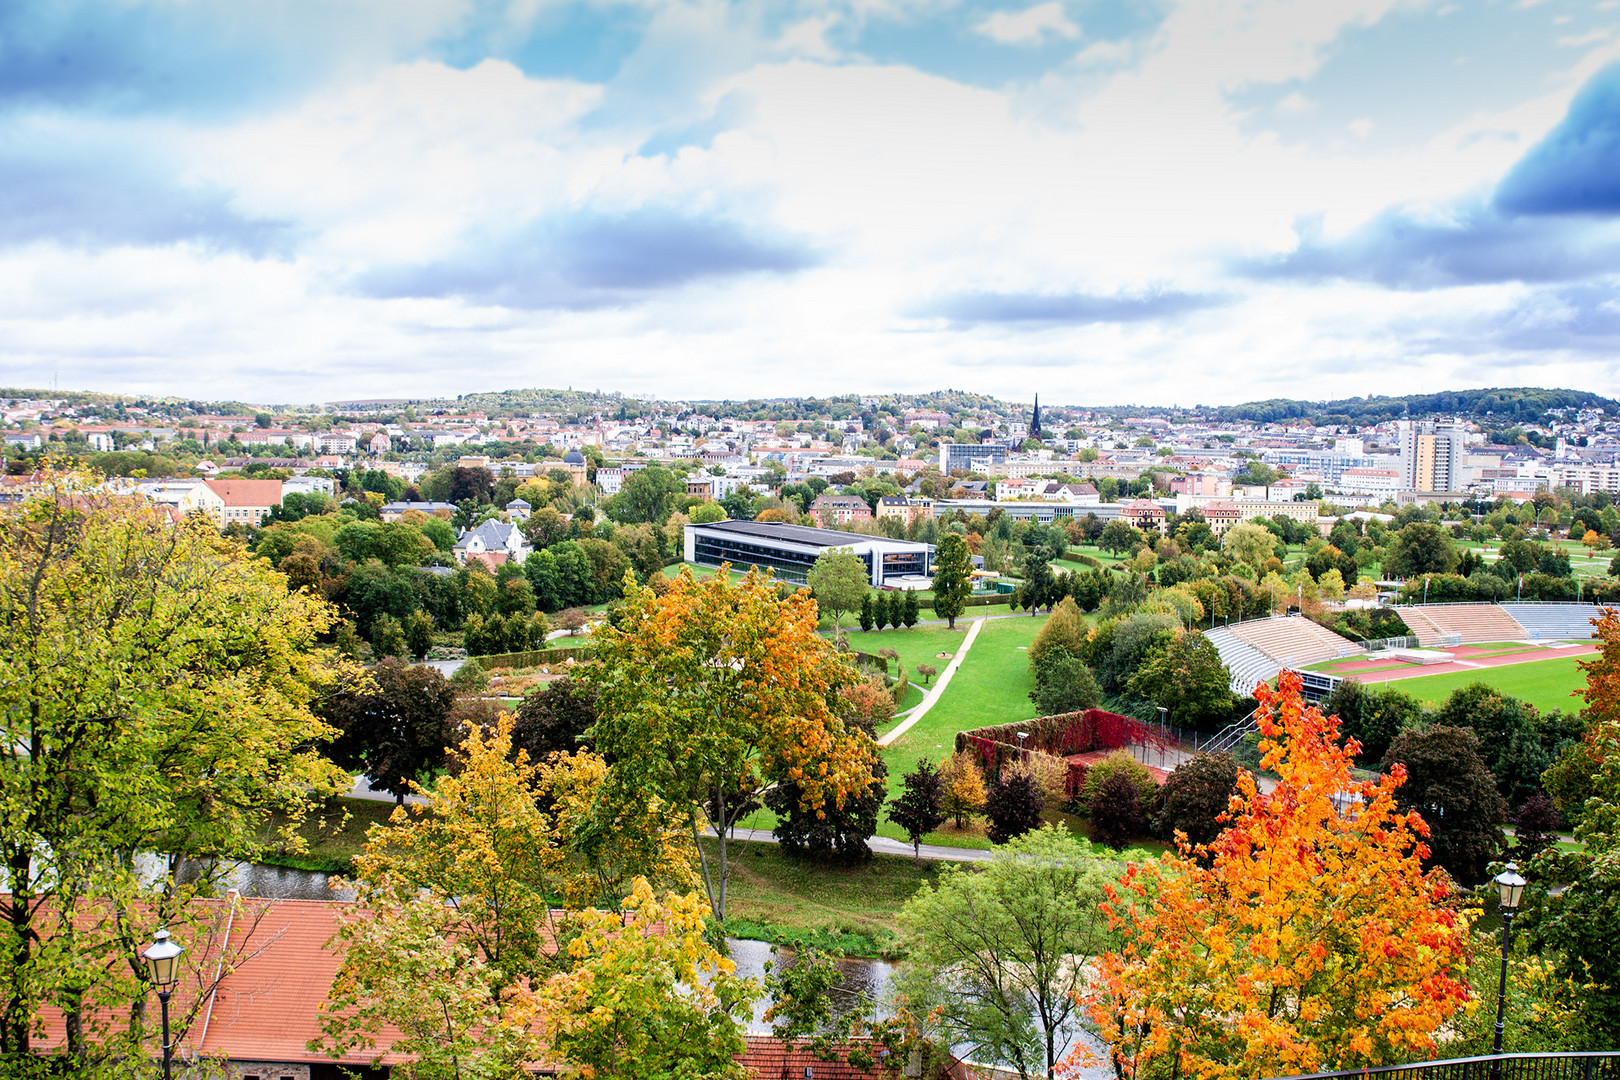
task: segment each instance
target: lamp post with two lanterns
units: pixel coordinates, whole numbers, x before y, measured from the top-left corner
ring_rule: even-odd
[[[171,1063],[172,1045],[170,1039],[169,1016],[168,1008],[170,995],[179,978],[179,960],[185,949],[172,941],[166,928],[161,928],[155,933],[153,943],[141,955],[146,962],[151,981],[156,987],[161,1005],[162,1033],[163,1073],[165,1080],[171,1080]]]
[[[1509,862],[1502,873],[1493,879],[1498,888],[1503,924],[1498,1010],[1494,1031],[1492,1054],[1501,1055],[1503,1051],[1505,1029],[1506,983],[1512,921],[1519,908],[1527,881],[1519,872],[1516,863]],[[1501,1080],[1501,1062],[1499,1057],[1491,1065],[1491,1080]]]

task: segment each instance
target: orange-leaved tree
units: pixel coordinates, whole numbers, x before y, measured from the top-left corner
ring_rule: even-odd
[[[580,676],[597,690],[599,717],[591,732],[595,748],[610,764],[608,786],[614,799],[655,795],[686,821],[695,842],[704,821],[719,832],[715,860],[698,844],[705,886],[716,918],[724,918],[727,875],[726,832],[771,783],[790,782],[797,786],[806,807],[816,807],[870,787],[874,746],[870,736],[845,724],[838,714],[840,692],[857,681],[856,671],[815,631],[820,613],[806,589],[781,598],[776,581],[754,570],[734,585],[725,571],[699,583],[685,567],[662,597],[626,578],[624,603],[613,626],[597,631],[595,660]]]
[[[1299,676],[1285,672],[1276,691],[1261,688],[1258,718],[1264,767],[1281,777],[1274,791],[1262,794],[1250,773],[1242,773],[1221,835],[1205,849],[1188,846],[1148,866],[1132,866],[1111,893],[1107,911],[1125,936],[1122,948],[1104,957],[1088,1005],[1119,1076],[1263,1077],[1372,1066],[1406,1060],[1433,1051],[1436,1030],[1460,1009],[1475,1007],[1464,977],[1469,922],[1443,872],[1422,872],[1427,826],[1417,814],[1398,812],[1393,794],[1405,777],[1399,765],[1374,785],[1351,778],[1356,744],[1339,745],[1338,721],[1302,701]]]

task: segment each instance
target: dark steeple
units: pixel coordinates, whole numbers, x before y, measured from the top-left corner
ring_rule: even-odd
[[[1039,398],[1037,393],[1035,397],[1034,405],[1030,427],[1029,436],[1038,440],[1042,438],[1042,432],[1040,418]]]

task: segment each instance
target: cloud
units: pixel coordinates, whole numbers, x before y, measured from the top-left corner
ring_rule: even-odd
[[[637,303],[654,293],[709,279],[735,278],[756,274],[789,274],[818,265],[822,256],[801,238],[764,236],[725,219],[683,216],[669,210],[642,210],[620,215],[585,214],[565,219],[543,221],[486,243],[474,244],[455,257],[415,267],[374,269],[360,276],[356,283],[361,294],[381,298],[455,297],[479,304],[529,309],[560,308],[581,310]]]
[[[999,43],[1007,45],[1028,45],[1042,43],[1049,35],[1073,40],[1079,38],[1082,29],[1069,19],[1062,6],[1057,0],[1052,0],[1018,12],[996,11],[974,27],[977,32]]]
[[[1310,227],[1296,227],[1301,240],[1293,251],[1273,258],[1241,260],[1232,267],[1237,274],[1257,279],[1321,283],[1337,280],[1369,282],[1395,289],[1422,290],[1503,282],[1549,282],[1577,280],[1620,269],[1620,231],[1575,220],[1513,218],[1477,202],[1457,207],[1442,216],[1424,215],[1406,208],[1392,208],[1342,239],[1325,241]]]
[[[1564,120],[1522,158],[1496,188],[1496,206],[1511,214],[1620,214],[1620,64],[1611,64],[1588,81],[1572,102]]]
[[[1081,326],[1106,323],[1132,323],[1174,318],[1202,309],[1226,305],[1227,298],[1165,290],[1136,293],[1099,294],[968,291],[955,293],[918,307],[913,314],[925,317],[944,318],[957,325],[1003,324],[1044,326]]]
[[[93,248],[124,245],[157,246],[185,243],[261,256],[287,251],[295,236],[286,222],[251,218],[235,210],[229,193],[209,188],[191,187],[128,162],[118,174],[101,158],[47,160],[0,156],[0,245],[11,246],[46,241],[74,247]]]

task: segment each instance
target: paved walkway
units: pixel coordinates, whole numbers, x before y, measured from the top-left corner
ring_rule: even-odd
[[[890,745],[920,720],[937,702],[966,656],[984,623],[984,618],[974,620],[961,645],[944,671],[940,673],[933,687],[928,690],[919,704],[913,707],[904,721],[877,740],[878,745],[885,747]]]

